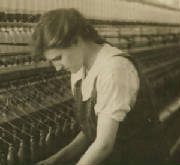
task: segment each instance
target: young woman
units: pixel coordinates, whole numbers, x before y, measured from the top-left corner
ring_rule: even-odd
[[[81,129],[80,133],[77,136],[72,142],[57,153],[49,158],[38,163],[39,164],[58,164],[69,163],[73,160],[78,158],[77,165],[85,165],[110,164],[152,162],[157,161],[154,150],[154,146],[151,140],[151,126],[154,119],[152,111],[153,109],[143,77],[139,71],[137,63],[129,56],[117,48],[113,47],[100,37],[96,31],[82,15],[76,9],[60,9],[46,12],[41,18],[36,28],[33,36],[34,54],[38,57],[43,57],[53,65],[57,71],[63,68],[71,71],[71,81],[72,91],[76,101],[76,108],[74,112]]]

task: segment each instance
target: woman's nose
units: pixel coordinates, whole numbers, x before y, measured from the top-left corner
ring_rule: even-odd
[[[63,69],[63,66],[61,65],[57,65],[59,66],[55,66],[57,72],[58,71],[59,71]]]

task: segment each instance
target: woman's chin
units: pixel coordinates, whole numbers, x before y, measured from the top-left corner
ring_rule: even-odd
[[[81,69],[78,67],[70,67],[72,68],[67,68],[67,71],[70,71],[72,73],[76,73]]]

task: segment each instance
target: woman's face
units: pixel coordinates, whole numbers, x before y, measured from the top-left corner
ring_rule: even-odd
[[[71,46],[71,47],[63,49],[49,49],[44,52],[44,55],[47,61],[51,62],[54,67],[55,67],[56,71],[58,71],[62,69],[62,68],[71,72],[71,73],[75,73],[82,67],[83,63],[83,50],[80,44],[75,44]]]

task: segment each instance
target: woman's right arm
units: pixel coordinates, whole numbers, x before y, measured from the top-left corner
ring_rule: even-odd
[[[82,131],[81,131],[70,144],[66,146],[58,152],[52,156],[46,159],[46,160],[41,161],[36,165],[40,165],[47,164],[45,165],[52,164],[50,165],[61,163],[67,163],[67,161],[71,161],[75,159],[84,153],[87,149],[90,144],[90,143],[87,138]]]

